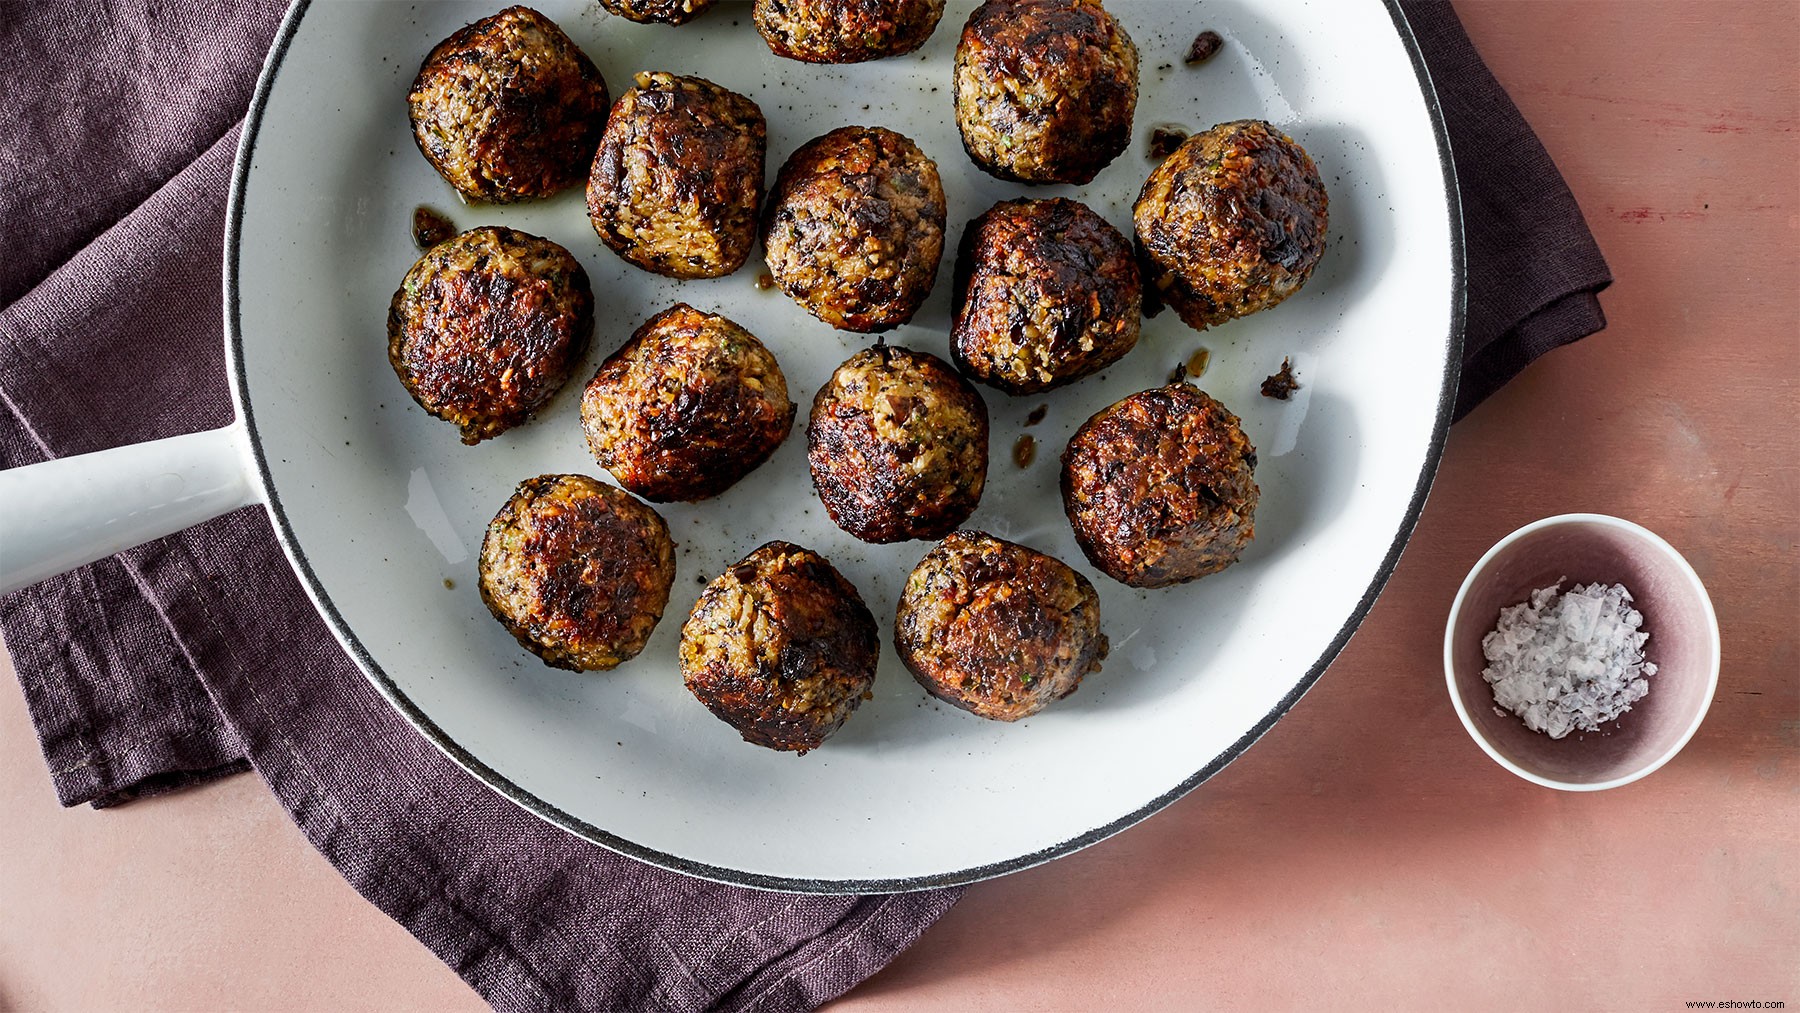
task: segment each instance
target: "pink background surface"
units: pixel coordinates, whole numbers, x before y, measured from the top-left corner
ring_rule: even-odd
[[[1603,298],[1612,326],[1599,337],[1550,355],[1455,428],[1419,530],[1370,618],[1316,688],[1246,756],[1168,810],[1118,837],[1049,865],[978,886],[913,949],[838,1004],[835,1010],[1177,1008],[1237,1005],[1680,1009],[1690,999],[1800,1000],[1800,315],[1800,4],[1467,0],[1458,4],[1473,38],[1566,173],[1619,279]],[[0,945],[0,1009],[482,1009],[479,999],[405,932],[361,900],[307,844],[253,775],[104,812],[57,808],[9,666],[0,666]],[[1725,662],[1712,714],[1683,754],[1649,779],[1610,792],[1573,796],[1527,785],[1488,760],[1462,731],[1445,692],[1439,659],[1442,621],[1463,574],[1492,542],[1529,519],[1584,509],[1643,522],[1682,549],[1710,587],[1723,630]]]

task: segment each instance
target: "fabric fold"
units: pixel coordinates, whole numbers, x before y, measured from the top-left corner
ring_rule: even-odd
[[[7,101],[0,104],[0,139],[0,221],[33,241],[11,247],[0,263],[0,307],[20,297],[52,270],[134,208],[242,118],[285,4],[282,0],[187,0],[175,4],[141,0],[115,2],[27,2],[0,2],[0,53],[7,54],[0,77],[8,77]]]
[[[1613,278],[1570,189],[1536,135],[1480,57],[1448,2],[1403,2],[1403,7],[1429,68],[1450,139],[1461,192],[1468,291],[1462,374],[1454,417],[1460,419],[1543,354],[1602,329],[1606,324],[1596,296]]]

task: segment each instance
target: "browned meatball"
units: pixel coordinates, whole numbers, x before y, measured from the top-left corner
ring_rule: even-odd
[[[1099,599],[1091,583],[1064,563],[1044,553],[976,531],[958,531],[940,542],[913,570],[899,603],[895,631],[896,651],[917,680],[930,694],[987,719],[1013,721],[1035,714],[1052,701],[1073,694],[1086,674],[1099,669],[1109,647],[1101,628]]]
[[[640,73],[613,110],[593,162],[587,193],[590,221],[603,242],[630,263],[659,274],[680,278],[717,277],[735,272],[745,262],[755,242],[766,149],[766,123],[755,102],[701,78],[658,73]]]
[[[1184,382],[1131,395],[1094,415],[1072,437],[1062,458],[1061,484],[1066,511],[1081,547],[1095,566],[1122,583],[1138,587],[1161,587],[1192,580],[1221,570],[1235,562],[1254,536],[1254,514],[1259,492],[1253,476],[1257,456],[1235,416],[1207,394]]]
[[[1246,120],[1222,124],[1190,137],[1154,170],[1143,186],[1133,211],[1137,238],[1143,252],[1146,298],[1168,303],[1192,328],[1203,329],[1277,304],[1303,287],[1323,254],[1328,223],[1328,198],[1315,164],[1299,145],[1264,121]]]
[[[814,398],[808,429],[809,460],[814,486],[834,523],[861,540],[878,543],[944,536],[965,521],[978,505],[985,483],[989,421],[981,396],[947,364],[934,356],[891,345],[879,345],[855,355],[839,367]]]
[[[429,414],[460,426],[463,442],[472,445],[527,421],[565,382],[587,347],[593,328],[593,299],[587,275],[572,255],[552,241],[506,228],[489,226],[469,230],[433,247],[413,266],[392,299],[388,317],[389,359],[405,388]]]
[[[998,178],[1034,184],[1087,183],[1128,146],[1137,99],[1139,54],[1129,35],[1097,0],[988,0],[971,15],[962,32],[955,55],[954,102],[964,148],[979,167]]]
[[[933,286],[942,252],[946,205],[937,168],[907,137],[879,127],[844,127],[815,139],[796,151],[782,168],[770,194],[763,235],[768,268],[781,289],[810,313],[836,328],[861,332],[881,332],[909,321]]]
[[[432,50],[419,71],[408,97],[414,134],[420,150],[446,180],[468,199],[501,203],[546,196],[580,182],[604,128],[609,102],[607,86],[595,66],[555,23],[531,8],[515,6],[460,29]]]
[[[931,36],[944,12],[945,0],[756,0],[753,17],[761,35],[776,55],[815,64],[839,64],[863,62],[911,52],[922,46]]]
[[[838,729],[869,694],[877,669],[879,641],[875,620],[854,586],[819,554],[789,543],[778,541],[765,544],[714,580],[700,595],[682,631],[679,653],[684,682],[696,698],[753,744],[802,754],[817,747]]]
[[[665,522],[654,510],[619,489],[584,475],[543,475],[523,482],[488,527],[479,558],[479,590],[489,609],[522,645],[553,667],[575,670],[611,669],[637,655],[649,639],[666,606],[674,575],[673,546]]]
[[[788,435],[795,413],[782,372],[773,354],[754,336],[729,319],[678,304],[645,322],[629,341],[604,362],[586,388],[581,407],[582,425],[592,454],[624,487],[652,501],[699,500],[718,495],[765,461]]]
[[[639,23],[656,23],[672,25],[684,24],[702,13],[712,6],[715,0],[599,0],[600,4],[611,13]]]
[[[1014,395],[1036,393],[1089,376],[1121,358],[1135,346],[1140,331],[1141,293],[1138,270],[1129,242],[1102,217],[1078,201],[1057,198],[1045,200],[1022,199],[998,203],[970,224],[963,235],[956,267],[956,308],[951,340],[952,354],[959,367],[984,383]]]

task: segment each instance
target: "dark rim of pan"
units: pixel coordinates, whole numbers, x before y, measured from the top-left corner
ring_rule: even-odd
[[[335,635],[388,702],[442,752],[500,794],[555,825],[595,843],[653,865],[710,880],[758,889],[828,894],[905,892],[964,885],[1030,868],[1104,840],[1162,810],[1217,773],[1265,734],[1316,682],[1362,622],[1394,570],[1421,513],[1442,455],[1458,389],[1467,295],[1460,191],[1441,107],[1417,41],[1397,0],[1382,0],[1414,69],[1432,123],[1446,191],[1452,251],[1452,299],[1444,368],[1433,432],[1408,508],[1372,581],[1331,642],[1289,693],[1240,738],[1196,772],[1146,804],[1110,822],[1050,846],[1003,861],[929,875],[888,879],[817,879],[767,875],[701,863],[644,846],[599,828],[541,799],[480,760],[430,719],[375,661],[340,612],[313,569],[288,520],[269,467],[247,391],[238,288],[244,196],[268,98],[284,66],[286,55],[312,0],[295,0],[285,17],[259,77],[236,155],[225,234],[224,279],[226,350],[236,409],[246,428],[276,534],[299,577]]]

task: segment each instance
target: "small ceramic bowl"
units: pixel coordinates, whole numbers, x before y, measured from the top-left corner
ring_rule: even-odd
[[[1539,520],[1510,533],[1485,554],[1466,577],[1452,605],[1444,634],[1444,664],[1451,700],[1470,735],[1496,762],[1520,777],[1544,786],[1571,791],[1595,791],[1624,785],[1648,775],[1672,759],[1695,734],[1714,696],[1720,668],[1721,647],[1716,615],[1703,584],[1687,561],[1663,539],[1634,522],[1599,514],[1567,514]],[[1533,731],[1511,713],[1497,713],[1492,690],[1483,678],[1482,638],[1496,626],[1502,608],[1524,602],[1532,591],[1565,579],[1564,587],[1595,582],[1623,584],[1634,597],[1633,606],[1644,615],[1645,657],[1658,666],[1646,696],[1600,732],[1573,732],[1561,740]]]

